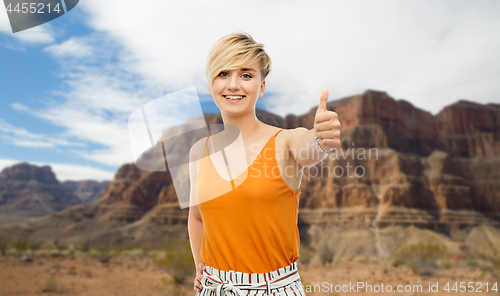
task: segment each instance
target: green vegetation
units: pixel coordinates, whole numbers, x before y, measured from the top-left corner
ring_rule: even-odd
[[[93,243],[93,244],[95,251],[94,255],[100,263],[105,264],[109,263],[113,256],[113,245],[111,241],[107,240],[100,240]]]
[[[325,243],[318,250],[321,262],[324,265],[333,261],[335,254],[334,250],[331,248]]]
[[[35,239],[33,239],[28,241],[28,245],[29,249],[33,252],[35,252],[41,249],[43,245],[43,241]]]
[[[144,255],[147,256],[148,256],[151,251],[153,251],[154,247],[153,242],[149,241],[147,241],[141,245],[141,249],[142,249]]]
[[[484,272],[488,272],[495,278],[500,279],[500,255],[495,246],[490,242],[488,242],[488,245],[481,248],[480,249],[476,248],[467,251],[467,258],[465,264],[466,266],[480,269]]]
[[[157,257],[154,258],[158,264],[172,276],[175,285],[182,285],[187,277],[195,274],[195,266],[189,241],[178,241],[167,239],[165,241],[165,255],[159,258]]]
[[[86,239],[76,246],[76,249],[81,252],[84,253],[88,253],[90,251],[91,247],[91,243],[90,239]]]
[[[24,238],[17,238],[19,239],[15,239],[12,244],[16,251],[20,252],[24,252],[28,250],[29,248],[29,240]]]
[[[423,276],[430,276],[434,274],[434,269],[437,267],[436,262],[443,257],[447,250],[446,245],[432,242],[434,241],[430,240],[427,242],[422,242],[412,245],[406,245],[402,247],[395,253],[394,258],[393,265],[396,266],[403,264],[409,266],[415,274]]]
[[[162,247],[162,250],[153,252],[150,248],[148,251],[149,257],[153,259],[155,263],[168,273],[173,278],[170,280],[163,279],[163,281],[166,285],[169,291],[166,295],[182,296],[184,293],[182,286],[185,282],[186,278],[195,276],[195,266],[189,241],[176,239],[166,238]],[[147,243],[142,246],[150,246],[152,245]]]
[[[53,241],[53,243],[54,247],[60,252],[68,249],[69,247],[69,245],[63,240],[57,239]]]
[[[301,245],[299,251],[299,262],[306,265],[310,264],[311,260],[315,254],[316,252],[316,250],[312,247],[309,245]]]
[[[321,264],[325,265],[325,264],[333,262],[335,254],[334,249],[329,246],[324,242],[316,249],[310,245],[301,245],[299,252],[299,262],[306,265],[311,264],[314,257],[317,256],[319,257],[315,258],[320,260]]]
[[[7,237],[3,236],[0,236],[0,251],[3,256],[5,256],[7,254],[7,250],[8,250],[11,244],[11,239]]]

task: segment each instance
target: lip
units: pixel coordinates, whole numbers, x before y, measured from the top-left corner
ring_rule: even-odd
[[[245,95],[235,94],[230,94],[230,96],[242,96],[242,99],[240,100],[231,100],[226,98],[226,95],[222,95],[226,100],[227,101],[231,103],[235,103],[243,101],[246,97]]]

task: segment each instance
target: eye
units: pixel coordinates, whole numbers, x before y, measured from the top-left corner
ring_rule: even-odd
[[[224,72],[221,72],[217,75],[223,77],[227,77],[228,75],[228,73],[223,71]]]
[[[244,74],[241,76],[247,76],[245,77],[243,78],[251,78],[253,77],[249,74]]]

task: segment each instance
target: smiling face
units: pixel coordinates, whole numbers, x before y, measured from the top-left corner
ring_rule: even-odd
[[[209,87],[209,92],[213,97],[214,101],[221,111],[222,112],[237,113],[254,108],[258,98],[264,94],[265,88],[265,81],[262,81],[261,67],[259,62],[257,61],[234,70],[224,70],[218,74]]]

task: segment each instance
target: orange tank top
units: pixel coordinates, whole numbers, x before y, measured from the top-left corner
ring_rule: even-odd
[[[196,189],[196,199],[203,222],[203,233],[201,249],[201,256],[205,264],[224,271],[232,270],[247,273],[266,273],[287,266],[298,260],[300,240],[298,226],[298,207],[301,188],[294,191],[285,183],[280,174],[275,155],[275,138],[282,129],[268,140],[257,157],[244,173],[230,181],[223,179],[215,169],[208,152],[207,139],[198,171]],[[218,196],[214,198],[213,192]]]

